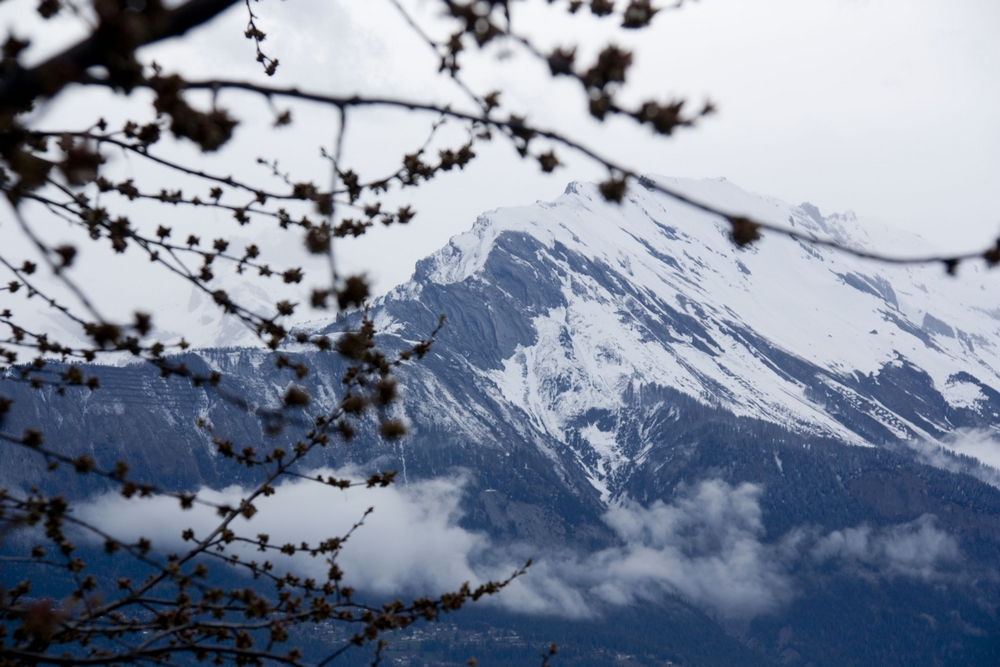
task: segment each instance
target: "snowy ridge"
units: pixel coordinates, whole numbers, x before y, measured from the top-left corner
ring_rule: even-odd
[[[1000,314],[993,302],[999,277],[980,265],[962,265],[958,279],[947,278],[939,266],[908,268],[883,265],[773,235],[745,250],[731,244],[726,223],[642,186],[632,187],[623,205],[607,204],[593,184],[572,183],[555,202],[495,211],[479,217],[471,231],[453,238],[447,246],[422,262],[414,279],[388,295],[385,301],[418,299],[425,286],[490,281],[488,263],[503,238],[521,234],[541,244],[533,259],[516,261],[558,278],[562,302],[533,317],[534,342],[519,345],[497,368],[479,368],[480,377],[498,399],[519,407],[539,429],[565,444],[571,431],[579,433],[599,459],[592,471],[595,486],[630,459],[620,447],[624,432],[581,423],[592,410],[622,411],[628,392],[650,384],[668,387],[737,415],[765,419],[800,432],[829,435],[860,446],[876,443],[844,422],[824,391],[875,421],[885,432],[903,440],[955,429],[945,420],[909,419],[853,385],[862,382],[878,384],[887,369],[915,367],[930,378],[936,391],[954,408],[977,409],[985,398],[982,387],[1000,387]],[[798,206],[747,192],[722,179],[698,181],[657,177],[663,184],[721,208],[853,245],[901,254],[928,252],[920,238],[857,218],[853,213],[824,216],[810,204]]]

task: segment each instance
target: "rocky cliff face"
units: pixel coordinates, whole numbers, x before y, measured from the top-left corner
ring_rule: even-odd
[[[980,458],[990,461],[990,434],[1000,418],[1000,310],[993,304],[997,278],[981,267],[965,266],[956,280],[936,269],[893,269],[777,237],[741,251],[729,241],[725,224],[654,193],[646,179],[618,206],[603,202],[595,186],[573,183],[556,202],[488,213],[442,250],[419,263],[413,278],[376,303],[373,314],[387,348],[423,338],[443,311],[449,320],[430,355],[402,371],[403,405],[412,434],[395,443],[381,442],[367,429],[351,447],[332,447],[309,465],[399,471],[402,486],[463,471],[459,526],[501,550],[516,547],[543,554],[542,582],[577,596],[588,613],[681,601],[709,616],[662,613],[644,635],[649,653],[672,627],[716,623],[738,641],[700,659],[711,665],[774,661],[789,664],[995,664],[1000,638],[997,556],[1000,551],[1000,496],[996,470],[962,454],[970,433],[976,434]],[[159,378],[144,366],[97,367],[102,389],[59,398],[4,381],[0,391],[19,406],[4,429],[43,425],[49,442],[107,463],[122,457],[151,479],[176,489],[250,482],[250,474],[219,460],[193,421],[206,416],[227,439],[254,444],[268,437],[254,415],[214,392]],[[726,181],[669,181],[697,198],[851,245],[917,252],[921,241],[842,215],[825,216],[808,204],[796,206],[745,192]],[[288,381],[264,350],[204,349],[188,355],[187,364],[222,371],[223,385],[260,406],[276,405]],[[101,491],[100,483],[46,474],[38,462],[8,448],[0,449],[0,484],[55,484],[81,496]],[[340,363],[328,356],[289,348],[313,368],[306,382],[318,402],[332,402]],[[315,332],[336,335],[346,322],[319,325]],[[534,609],[560,615],[553,598]],[[689,646],[673,657],[695,661]]]

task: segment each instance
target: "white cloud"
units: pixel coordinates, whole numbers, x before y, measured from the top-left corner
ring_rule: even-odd
[[[485,536],[457,527],[458,508],[463,482],[460,477],[447,477],[410,484],[371,489],[359,488],[341,490],[302,480],[282,484],[274,495],[254,501],[258,512],[249,522],[241,517],[231,526],[235,533],[252,538],[261,533],[269,535],[271,544],[316,544],[333,537],[344,536],[371,506],[376,509],[347,541],[337,562],[346,573],[345,584],[380,593],[394,593],[411,588],[443,591],[477,579],[468,562],[488,546]],[[180,533],[191,527],[197,537],[204,537],[219,521],[212,509],[197,505],[191,511],[179,512],[176,499],[162,498],[128,500],[116,495],[107,495],[77,510],[83,519],[98,524],[121,540],[132,541],[142,536],[151,539],[157,549],[176,551],[184,548]],[[298,557],[294,559],[281,555],[272,558],[278,572],[290,568],[310,576],[325,578],[328,566],[322,558]],[[233,485],[223,490],[200,489],[197,496],[207,501],[234,506],[246,495],[245,490]],[[349,470],[333,471],[323,469],[312,474],[359,478]],[[242,552],[249,557],[255,550],[249,545]]]
[[[960,558],[956,540],[935,527],[932,515],[878,531],[863,525],[819,536],[814,529],[796,529],[776,541],[765,541],[759,486],[745,483],[735,487],[717,479],[680,489],[671,503],[657,501],[647,508],[632,502],[610,509],[603,518],[621,539],[621,545],[586,554],[527,544],[496,544],[486,535],[459,527],[460,505],[466,478],[459,475],[381,489],[339,490],[300,480],[283,484],[272,497],[257,501],[258,512],[249,523],[240,517],[232,529],[248,537],[267,532],[272,544],[317,542],[346,534],[370,506],[376,509],[348,540],[336,561],[345,573],[344,584],[381,595],[424,594],[452,590],[467,581],[473,584],[505,578],[532,556],[536,564],[491,602],[519,612],[580,617],[599,615],[604,608],[678,596],[724,620],[746,619],[778,609],[797,595],[793,570],[804,558],[817,563],[833,563],[846,573],[932,578],[941,564]],[[180,513],[174,500],[161,498],[130,500],[109,494],[77,510],[83,518],[125,541],[148,537],[160,551],[182,550],[181,532],[191,526],[202,537],[216,524],[215,512],[203,507]],[[329,566],[323,559],[301,556],[272,558],[276,571],[323,578]],[[235,505],[246,492],[235,486],[219,491],[204,489],[198,495],[205,500]],[[323,470],[313,474],[358,478],[351,470]],[[235,545],[235,552],[261,560],[250,545]]]
[[[935,526],[936,517],[927,513],[914,521],[875,531],[866,525],[833,532],[817,541],[810,554],[820,563],[836,559],[846,566],[865,565],[888,575],[901,575],[929,579],[938,575],[940,565],[947,562],[956,562],[959,558],[959,550],[955,539]]]
[[[981,463],[994,469],[1000,469],[1000,442],[997,441],[996,436],[992,431],[970,429],[972,430],[959,430],[952,433],[942,442],[941,446],[957,454],[977,459]]]
[[[926,464],[951,472],[959,472],[968,474],[988,484],[1000,488],[1000,445],[993,431],[980,429],[960,429],[951,433],[941,441],[915,440],[906,443],[909,447],[917,452],[918,460]]]
[[[622,538],[628,546],[599,553],[594,557],[595,571],[607,573],[606,580],[594,586],[593,591],[607,601],[622,604],[657,590],[675,593],[702,607],[706,607],[726,617],[751,617],[775,608],[792,596],[792,585],[774,548],[761,543],[764,534],[759,503],[761,487],[746,483],[734,488],[719,480],[703,482],[669,506],[658,500],[648,508],[632,505],[613,508],[604,519]]]

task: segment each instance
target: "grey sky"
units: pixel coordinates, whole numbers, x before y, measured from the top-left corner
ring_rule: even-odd
[[[687,177],[723,176],[747,189],[794,202],[811,201],[825,213],[849,210],[924,234],[943,249],[983,246],[1000,228],[995,194],[1000,192],[1000,133],[995,114],[1000,95],[1000,3],[990,0],[700,0],[660,14],[650,30],[624,35],[586,15],[565,21],[543,2],[513,3],[518,28],[535,36],[543,46],[580,43],[584,63],[607,36],[636,50],[636,63],[627,93],[632,99],[686,97],[697,105],[710,96],[721,112],[695,128],[664,140],[620,120],[599,124],[585,113],[581,90],[566,81],[552,83],[540,64],[517,52],[501,61],[498,47],[468,60],[467,79],[479,91],[503,87],[505,103],[543,126],[554,127],[640,171]],[[271,83],[339,93],[362,92],[463,103],[454,86],[436,72],[436,59],[383,0],[265,0],[253,5],[268,36],[266,48],[283,62]],[[547,177],[517,159],[510,147],[497,142],[480,150],[482,158],[460,175],[450,175],[406,196],[420,213],[411,226],[340,248],[345,264],[359,268],[381,265],[373,274],[381,291],[408,277],[414,262],[467,228],[482,211],[556,197],[570,179],[603,179],[602,171],[563,150],[568,166]],[[228,93],[220,99],[244,120],[237,137],[245,141],[204,164],[228,172],[259,155],[278,158],[299,177],[326,173],[317,146],[331,143],[338,120],[325,109],[295,108],[296,127],[275,136],[268,128],[272,115],[261,102]],[[223,76],[267,80],[252,59],[252,46],[243,36],[245,8],[238,6],[187,39],[150,48],[143,55],[192,76]],[[351,117],[346,151],[366,177],[390,168],[401,153],[420,144],[426,120],[379,112]],[[0,24],[36,37],[30,58],[41,58],[74,31],[32,19],[33,2],[6,2],[0,10]],[[39,124],[80,124],[80,110],[115,116],[107,94],[90,93],[65,97],[39,114]],[[404,1],[430,31],[437,25],[436,2]],[[392,262],[374,259],[384,242],[392,245]]]
[[[509,91],[505,101],[542,124],[560,129],[643,171],[690,177],[724,176],[745,188],[795,202],[810,201],[826,212],[849,210],[917,231],[941,247],[956,249],[985,243],[1000,227],[996,196],[1000,189],[1000,128],[995,115],[1000,96],[1000,5],[992,0],[812,0],[702,0],[659,15],[650,31],[614,37],[619,43],[634,44],[637,55],[631,88],[634,98],[682,96],[697,104],[707,97],[717,102],[721,112],[698,127],[666,140],[623,122],[596,123],[583,112],[582,93],[566,81],[551,85],[538,64],[520,55],[500,63],[488,58],[470,64],[468,77],[481,91],[500,86]],[[433,60],[378,1],[346,3],[352,34],[336,31],[348,48],[317,42],[286,56],[289,70],[304,67],[318,53],[324,64],[315,77],[333,89],[363,88],[375,83],[380,90],[415,96],[449,96],[450,86],[426,84]],[[579,158],[547,179],[513,159],[509,147],[495,146],[493,163],[476,165],[465,178],[448,178],[433,187],[433,206],[421,202],[425,215],[400,245],[423,256],[469,224],[483,210],[555,197],[570,179],[601,179],[602,173]],[[519,27],[552,44],[552,12],[533,11],[515,16]],[[594,45],[609,31],[585,16],[573,22],[558,22]],[[295,0],[282,4],[275,34],[292,22],[301,31]],[[411,3],[428,26],[430,2]],[[345,51],[350,72],[338,75],[338,56]],[[278,5],[259,5],[264,17]],[[359,138],[354,147],[372,146]]]

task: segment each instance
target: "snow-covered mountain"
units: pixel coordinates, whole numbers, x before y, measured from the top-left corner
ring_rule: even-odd
[[[413,518],[442,511],[429,531],[450,546],[444,556],[413,556],[399,574],[380,562],[370,581],[413,581],[416,562],[445,577],[477,576],[509,558],[535,556],[534,583],[508,606],[543,614],[603,618],[603,628],[553,624],[549,640],[592,647],[594,633],[608,632],[598,648],[559,654],[566,664],[607,664],[613,644],[637,664],[798,664],[833,665],[996,664],[1000,659],[1000,478],[995,431],[1000,424],[1000,277],[981,264],[965,263],[953,279],[939,266],[903,268],[867,261],[772,234],[744,250],[730,242],[728,224],[656,192],[649,177],[631,189],[622,205],[604,202],[595,185],[572,183],[557,201],[489,212],[437,253],[419,262],[413,277],[374,304],[371,312],[386,350],[424,339],[445,312],[448,321],[426,358],[400,368],[401,406],[411,434],[394,443],[377,439],[373,424],[363,425],[351,447],[329,447],[308,466],[397,471]],[[193,420],[204,416],[228,439],[253,445],[269,437],[253,411],[224,397],[232,389],[252,405],[276,406],[290,381],[305,383],[316,404],[333,408],[344,364],[337,357],[291,346],[282,352],[312,369],[303,381],[275,365],[268,350],[234,347],[197,350],[183,357],[189,367],[222,372],[222,394],[139,365],[94,367],[102,389],[59,397],[0,380],[0,393],[16,400],[5,430],[43,426],[47,441],[77,456],[81,447],[106,466],[123,457],[137,473],[174,488],[224,487],[249,481],[255,473],[220,458]],[[724,180],[656,180],[723,209],[857,247],[901,254],[929,252],[919,239],[846,214],[824,216],[810,204],[795,206],[747,192]],[[58,484],[63,493],[84,495],[102,491],[101,480],[44,471],[44,462],[0,448],[0,485]],[[313,326],[313,332],[336,335],[360,316],[353,314]],[[492,619],[488,623],[540,627],[535,620]],[[432,513],[418,495],[436,487]],[[274,437],[292,443],[298,435],[291,427]]]
[[[437,253],[419,263],[414,278],[385,297],[379,322],[387,332],[412,328],[414,308],[442,309],[452,319],[442,343],[496,402],[519,408],[536,429],[575,449],[593,484],[607,494],[607,483],[625,465],[638,466],[649,451],[629,449],[635,424],[618,418],[614,427],[596,416],[626,413],[644,387],[665,387],[736,416],[767,420],[797,433],[818,435],[857,445],[874,445],[897,439],[937,440],[961,427],[989,427],[1000,419],[1000,311],[995,296],[1000,277],[980,263],[963,266],[957,279],[946,276],[940,265],[911,267],[885,265],[774,235],[744,250],[730,242],[727,223],[654,191],[645,179],[620,205],[605,202],[594,185],[574,183],[554,202],[490,212]],[[664,185],[727,210],[856,247],[903,255],[929,252],[919,238],[844,213],[824,217],[810,204],[795,206],[745,191],[723,179],[697,181],[660,178]]]

